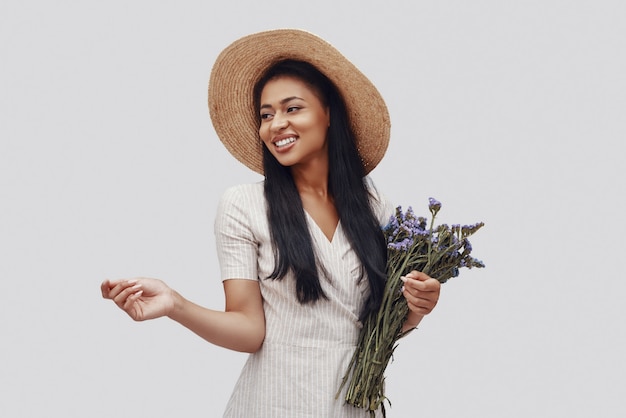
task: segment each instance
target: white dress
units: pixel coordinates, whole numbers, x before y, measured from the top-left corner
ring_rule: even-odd
[[[232,187],[225,192],[219,204],[215,224],[216,239],[222,279],[243,279],[258,280],[263,298],[266,323],[266,334],[262,349],[249,356],[226,408],[224,418],[370,418],[365,410],[345,404],[342,396],[335,396],[355,348],[361,324],[357,318],[369,290],[367,278],[359,281],[360,263],[339,224],[330,242],[310,216],[306,215],[317,256],[330,276],[329,280],[321,278],[321,285],[329,300],[320,300],[313,304],[300,304],[295,295],[295,280],[291,274],[280,280],[265,279],[274,269],[274,250],[271,243],[262,182]],[[372,186],[374,210],[382,225],[386,224],[394,209],[384,198],[380,198]]]

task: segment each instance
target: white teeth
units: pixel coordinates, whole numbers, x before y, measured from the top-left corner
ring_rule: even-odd
[[[290,137],[277,141],[275,144],[276,146],[281,147],[291,143],[295,142],[296,138],[294,137]]]

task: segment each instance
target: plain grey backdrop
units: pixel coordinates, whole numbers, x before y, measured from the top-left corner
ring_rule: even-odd
[[[237,38],[261,30],[289,27],[303,28],[324,37],[355,63],[378,87],[387,102],[392,119],[392,139],[385,159],[371,174],[378,187],[396,203],[425,214],[429,195],[443,202],[441,222],[487,224],[473,239],[475,254],[486,262],[487,269],[466,271],[443,286],[440,304],[414,334],[401,342],[386,375],[391,417],[621,417],[626,414],[624,237],[624,155],[626,95],[626,3],[620,1],[494,0],[462,1],[187,1],[1,1],[0,6],[0,407],[1,417],[220,417],[246,356],[213,346],[166,318],[137,324],[99,294],[102,279],[147,276],[162,278],[194,302],[222,310],[223,296],[214,246],[213,221],[218,198],[227,186],[262,179],[232,159],[216,137],[207,112],[206,93],[211,64],[222,49]]]

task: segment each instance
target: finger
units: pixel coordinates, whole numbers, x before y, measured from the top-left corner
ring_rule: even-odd
[[[116,304],[121,308],[125,305],[128,298],[132,295],[136,293],[141,290],[141,284],[137,284],[139,283],[126,287],[117,294],[113,299]]]
[[[414,305],[418,303],[418,299],[419,299],[416,294],[415,296],[406,286],[402,286],[402,293],[404,297],[407,301],[410,304]]]
[[[114,282],[110,282],[109,298],[114,299],[122,292],[126,289],[135,285],[139,282],[137,279],[131,279],[129,280],[118,280]]]
[[[426,274],[422,272],[416,271],[412,271],[404,276],[403,281],[411,287],[418,290],[427,290],[434,285],[430,282],[435,280],[431,278]]]
[[[109,299],[109,295],[111,286],[110,287],[110,282],[107,278],[107,280],[104,280],[101,284],[101,289],[102,297],[106,299]]]
[[[126,282],[129,280],[121,279],[115,280],[105,279],[101,284],[101,289],[102,295],[104,298],[111,299],[110,294],[112,289],[121,283]]]
[[[144,290],[140,290],[130,295],[126,300],[123,306],[122,305],[123,310],[127,311],[128,312],[132,305],[142,296]]]
[[[417,294],[413,294],[407,290],[403,293],[411,310],[412,311],[424,315],[430,313],[434,308],[438,302],[439,294],[435,292],[417,292]]]
[[[440,292],[441,283],[435,279],[430,278],[424,281],[415,281],[411,282],[412,286],[417,289],[424,292]]]
[[[417,306],[422,307],[427,307],[434,306],[437,302],[439,297],[438,293],[434,292],[412,291],[407,288],[403,289],[403,293],[406,299],[411,303]]]
[[[425,280],[414,279],[408,275],[401,278],[407,287],[418,291],[429,292],[439,292],[441,284],[438,280],[429,277]]]
[[[409,272],[406,276],[402,276],[401,279],[404,283],[404,286],[414,291],[424,291],[428,289],[428,286],[426,285],[427,281],[421,281],[412,277]]]
[[[425,290],[425,291],[438,292],[439,292],[441,287],[441,283],[437,280],[431,278],[424,282],[423,282]]]
[[[415,296],[407,292],[405,292],[404,296],[407,302],[409,309],[414,312],[418,314],[424,315],[430,312],[434,306],[434,304],[424,299]]]
[[[406,292],[413,297],[418,299],[422,299],[427,301],[436,303],[439,297],[440,289],[440,283],[433,279],[428,280],[430,281],[424,282],[417,281],[407,278],[402,278],[405,284],[402,288],[402,292]]]
[[[419,293],[420,289],[418,288],[421,286],[421,282],[419,282],[406,276],[401,276],[400,278],[404,283],[404,284],[401,289],[401,292],[410,294],[412,296],[417,297]]]
[[[422,272],[415,270],[412,271],[406,275],[406,277],[419,281],[425,281],[431,278],[430,277],[430,276]]]

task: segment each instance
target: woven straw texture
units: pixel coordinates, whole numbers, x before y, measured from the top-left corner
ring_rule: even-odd
[[[357,139],[357,145],[367,174],[381,161],[387,148],[390,135],[390,121],[386,104],[377,89],[359,70],[328,42],[306,31],[291,29],[280,29],[248,35],[236,41],[221,52],[212,69],[209,82],[208,101],[211,119],[218,136],[230,153],[239,161],[254,171],[263,174],[262,145],[258,135],[259,117],[253,103],[253,89],[255,84],[270,66],[281,60],[288,59],[307,61],[316,67],[335,83],[343,97],[348,109],[350,123]]]

